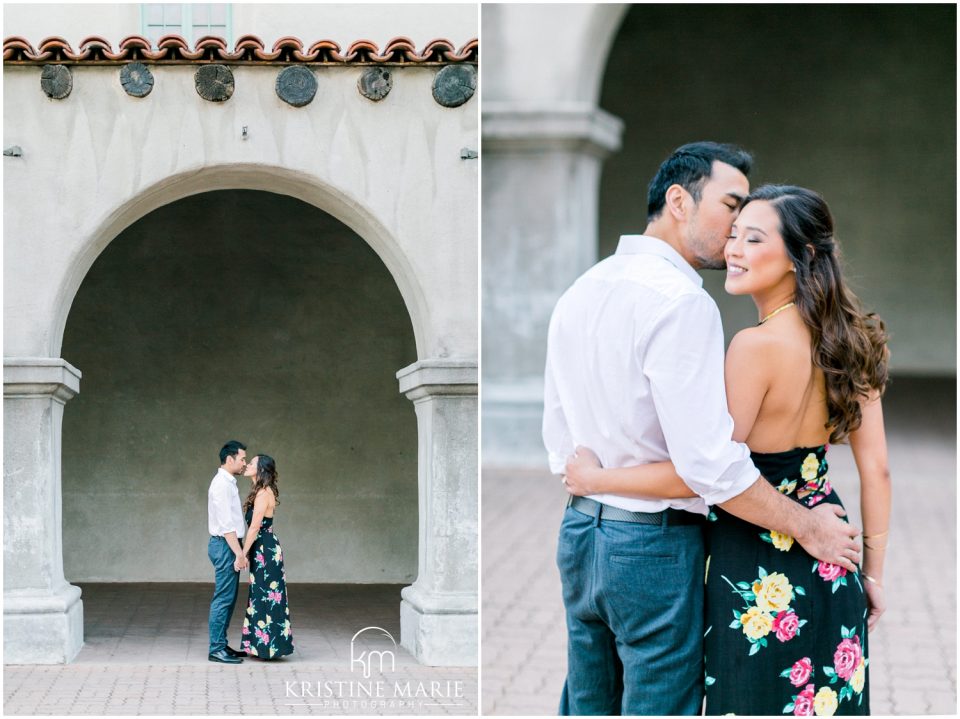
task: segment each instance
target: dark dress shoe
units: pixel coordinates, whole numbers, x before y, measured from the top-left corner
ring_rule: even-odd
[[[238,651],[228,646],[227,645],[224,649],[229,656],[244,658],[248,654],[244,651]]]
[[[209,662],[210,661],[231,664],[237,664],[242,663],[243,660],[239,657],[228,654],[224,648],[214,653],[208,655]]]

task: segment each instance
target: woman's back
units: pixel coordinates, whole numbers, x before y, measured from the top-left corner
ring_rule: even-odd
[[[784,451],[798,447],[810,447],[826,444],[829,437],[825,382],[823,372],[812,363],[812,335],[795,309],[791,308],[763,324],[743,331],[751,335],[751,346],[758,348],[752,361],[757,370],[754,375],[757,382],[764,382],[766,387],[756,419],[745,440],[752,451],[766,453]]]

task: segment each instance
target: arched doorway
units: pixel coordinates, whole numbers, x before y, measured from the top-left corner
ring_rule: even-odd
[[[442,324],[464,309],[458,304],[429,307],[422,285],[433,280],[411,262],[409,243],[400,242],[362,202],[316,178],[278,166],[236,164],[207,167],[167,178],[110,206],[105,197],[84,240],[64,246],[64,272],[58,276],[46,332],[52,357],[5,357],[5,419],[9,428],[5,449],[11,470],[21,475],[22,483],[5,485],[6,520],[13,533],[5,554],[5,650],[8,662],[23,663],[72,661],[83,642],[83,612],[79,589],[64,579],[60,455],[64,406],[80,389],[80,372],[59,356],[67,318],[77,292],[98,255],[119,235],[155,210],[193,195],[221,190],[259,190],[296,198],[354,236],[354,246],[362,245],[393,293],[393,303],[402,298],[406,330],[405,356],[417,358],[411,364],[392,367],[404,395],[413,402],[416,416],[416,441],[405,448],[403,461],[417,467],[416,504],[399,523],[380,519],[381,526],[417,526],[416,580],[393,599],[392,618],[400,617],[400,641],[422,664],[466,666],[476,663],[476,508],[476,359],[446,350],[438,355],[438,345],[456,336]],[[402,572],[410,575],[409,544],[390,542],[390,551],[406,552]],[[366,303],[375,303],[384,285],[375,285]],[[366,273],[356,289],[367,292]],[[45,637],[43,642],[29,641],[36,634]]]
[[[282,473],[277,531],[283,542],[295,618],[297,594],[301,597],[300,625],[334,625],[306,614],[315,587],[298,591],[297,584],[353,584],[357,603],[388,599],[393,630],[399,634],[399,588],[417,577],[417,425],[409,402],[396,391],[395,372],[416,360],[415,342],[403,299],[379,258],[360,237],[325,212],[292,197],[256,191],[224,190],[193,195],[156,209],[124,230],[98,257],[73,301],[64,336],[63,357],[84,371],[83,390],[64,412],[62,463],[64,573],[67,581],[84,587],[87,653],[99,651],[98,637],[114,638],[95,602],[105,587],[85,583],[111,583],[108,605],[117,603],[118,582],[127,584],[131,598],[165,592],[167,582],[199,582],[199,595],[209,594],[206,543],[206,490],[220,444],[231,436],[275,457]],[[311,649],[306,630],[300,638],[308,657]],[[158,631],[156,642],[171,634]]]

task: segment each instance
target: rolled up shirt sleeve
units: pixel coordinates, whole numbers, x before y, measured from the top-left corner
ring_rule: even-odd
[[[667,306],[638,345],[641,349],[643,371],[650,383],[652,396],[670,458],[683,482],[710,505],[720,504],[740,494],[752,485],[759,476],[746,445],[732,440],[734,424],[726,400],[723,363],[724,353],[723,335],[719,312],[713,302],[703,293],[683,294]]]

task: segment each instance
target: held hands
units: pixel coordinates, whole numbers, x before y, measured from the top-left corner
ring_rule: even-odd
[[[835,504],[824,503],[810,510],[811,527],[802,539],[797,536],[797,540],[810,555],[819,560],[840,566],[851,572],[857,572],[856,565],[861,559],[861,549],[856,539],[860,534],[860,529],[840,519],[847,514],[843,508]]]
[[[249,561],[245,553],[240,553],[242,554],[237,555],[234,563],[234,567],[235,571],[239,571],[248,567],[249,565]]]
[[[563,483],[568,493],[574,496],[584,496],[598,493],[596,482],[598,475],[598,470],[603,468],[597,455],[587,447],[577,446],[575,450],[575,454],[567,458]]]

